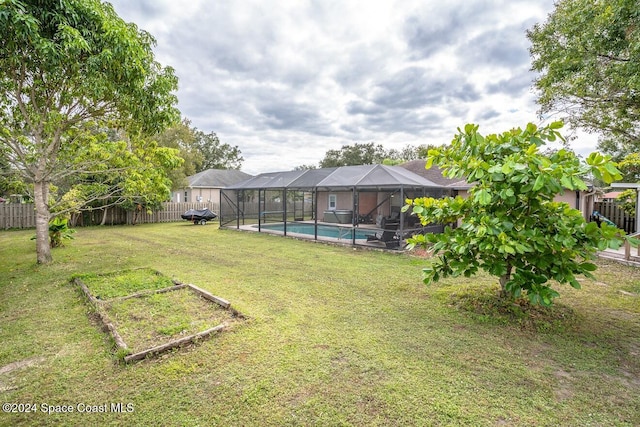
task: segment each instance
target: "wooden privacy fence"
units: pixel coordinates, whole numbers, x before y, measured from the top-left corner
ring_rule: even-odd
[[[190,209],[208,209],[219,214],[219,203],[162,203],[162,209],[148,214],[145,210],[135,211],[128,211],[119,207],[113,207],[82,212],[72,216],[71,221],[72,226],[86,226],[103,224],[110,225],[154,223],[184,221],[180,215]],[[25,228],[35,228],[35,209],[33,204],[7,203],[9,204],[0,204],[0,229]]]
[[[20,228],[35,228],[35,209],[33,204],[11,203],[2,203],[0,206],[0,229]]]
[[[634,233],[639,230],[635,230],[635,217],[629,215],[621,208],[619,204],[614,201],[603,201],[594,203],[594,210],[599,212],[602,215],[614,223],[619,228],[624,230],[628,234]]]

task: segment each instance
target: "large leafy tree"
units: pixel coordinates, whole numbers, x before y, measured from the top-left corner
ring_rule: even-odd
[[[325,154],[324,159],[320,161],[320,168],[360,165],[366,165],[380,163],[386,158],[386,152],[381,144],[376,145],[372,142],[370,143],[356,143],[352,145],[345,145],[339,150],[328,150]]]
[[[586,223],[582,213],[566,204],[555,202],[553,197],[565,190],[586,190],[585,177],[589,173],[607,182],[620,177],[619,172],[607,157],[594,153],[583,163],[570,151],[560,149],[547,156],[539,152],[545,142],[560,139],[560,122],[541,128],[529,123],[525,129],[514,129],[503,133],[484,136],[478,132],[478,126],[469,124],[455,136],[449,147],[430,150],[426,168],[437,164],[448,178],[463,178],[475,184],[466,199],[460,197],[439,199],[425,198],[410,200],[405,210],[410,209],[419,216],[423,224],[461,222],[457,228],[446,227],[443,234],[418,235],[409,241],[414,245],[431,246],[439,258],[429,267],[424,269],[426,283],[448,276],[470,276],[482,269],[498,277],[503,296],[511,298],[526,294],[533,303],[549,305],[558,294],[550,285],[551,280],[580,287],[575,275],[590,275],[596,267],[591,261],[597,250],[621,243],[617,228],[603,224],[601,229],[594,222]]]
[[[160,146],[153,140],[139,138],[126,140],[118,136],[100,132],[76,142],[75,157],[67,164],[77,172],[69,178],[70,182],[63,182],[51,196],[62,194],[62,198],[50,197],[49,205],[52,213],[59,215],[68,212],[78,212],[84,210],[100,209],[104,211],[103,224],[109,207],[116,205],[135,212],[160,209],[161,202],[170,199],[171,181],[171,173],[182,165],[183,159],[177,156],[178,150]],[[94,165],[90,168],[84,169],[88,164]]]
[[[531,43],[532,69],[541,73],[534,84],[539,92],[538,100],[543,114],[558,114],[574,125],[601,134],[600,149],[613,155],[617,161],[629,153],[640,151],[640,57],[640,3],[636,0],[559,0],[545,23],[536,25],[527,33]]]
[[[391,149],[387,150],[381,145],[372,143],[356,143],[352,145],[345,145],[339,150],[329,150],[325,153],[325,157],[320,161],[319,165],[321,168],[330,167],[377,164],[396,165],[409,161],[419,159],[426,159],[429,148],[437,147],[434,145],[421,145],[417,146],[407,145],[401,149]],[[305,167],[305,164],[300,167]]]
[[[11,194],[24,194],[28,193],[27,186],[22,179],[21,181],[19,174],[13,169],[6,156],[0,154],[0,197],[4,197],[8,199]]]
[[[200,151],[196,145],[196,136],[189,120],[185,118],[180,122],[167,129],[156,137],[158,143],[162,146],[172,148],[178,150],[180,156],[184,161],[181,167],[172,171],[170,176],[173,190],[186,187],[188,184],[186,177],[193,175],[201,170],[204,160],[204,156]]]
[[[163,146],[178,149],[180,157],[184,159],[183,166],[172,173],[173,189],[184,188],[187,184],[186,177],[207,169],[240,169],[244,159],[238,146],[233,146],[221,142],[216,134],[212,132],[208,134],[192,126],[190,121],[185,118],[182,122],[171,127],[157,137],[158,142]]]
[[[626,182],[640,182],[640,153],[637,152],[628,154],[623,160],[618,163],[618,166],[623,176],[622,180]]]
[[[155,61],[152,49],[155,42],[152,36],[119,18],[110,4],[94,0],[61,0],[53,2],[32,0],[3,0],[0,4],[0,150],[29,183],[33,183],[36,214],[36,247],[38,264],[52,261],[47,232],[51,213],[49,204],[51,184],[77,174],[106,173],[95,156],[89,156],[86,163],[78,165],[76,153],[98,129],[125,129],[134,138],[156,134],[179,119],[179,112],[175,109],[176,98],[172,93],[178,86],[172,69],[163,67]]]
[[[226,143],[222,143],[216,133],[212,132],[208,133],[198,130],[194,128],[195,140],[196,146],[202,154],[204,158],[204,162],[196,172],[199,172],[208,169],[240,169],[244,159],[238,146],[232,146]]]
[[[401,164],[409,161],[427,158],[429,149],[438,147],[436,145],[428,144],[424,144],[416,146],[407,145],[401,149],[390,149],[386,151],[384,164]]]

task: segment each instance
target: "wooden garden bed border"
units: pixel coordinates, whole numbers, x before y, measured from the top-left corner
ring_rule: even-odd
[[[130,350],[107,315],[102,309],[102,303],[114,301],[119,301],[161,293],[165,293],[174,291],[185,288],[189,288],[194,293],[213,303],[217,304],[226,310],[230,311],[231,315],[240,319],[247,319],[244,315],[232,308],[230,302],[192,284],[186,284],[173,280],[174,285],[169,287],[156,290],[141,291],[133,294],[121,297],[116,297],[106,300],[100,300],[93,296],[87,286],[78,276],[72,279],[74,284],[78,285],[86,297],[93,305],[104,330],[108,331],[115,343],[118,350],[129,352]],[[224,323],[203,331],[184,337],[135,353],[124,356],[123,361],[127,363],[144,359],[152,355],[156,355],[178,347],[193,343],[198,340],[206,338],[217,332],[222,331],[228,326]]]

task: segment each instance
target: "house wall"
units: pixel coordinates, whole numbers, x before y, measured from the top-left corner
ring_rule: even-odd
[[[374,210],[378,202],[377,193],[375,192],[360,192],[359,195],[359,212],[361,215],[365,215]],[[375,210],[372,214],[372,217],[375,218]]]
[[[581,207],[580,209],[582,213],[586,220],[589,220],[595,208],[595,194],[582,193],[583,197],[581,199]]]
[[[555,202],[560,202],[567,203],[570,207],[574,208],[578,208],[576,201],[576,193],[573,191],[565,191],[564,194],[558,194],[554,199]]]
[[[338,210],[353,210],[353,194],[351,191],[343,192],[334,191],[332,192],[318,192],[317,218],[321,221],[325,221],[324,218],[324,211],[329,209],[329,195],[334,193],[337,197],[336,208]]]
[[[370,214],[373,221],[379,215],[386,217],[390,216],[393,208],[394,211],[399,211],[405,204],[405,199],[410,198],[421,197],[423,192],[411,192],[404,195],[404,199],[399,191],[394,192],[386,190],[387,191],[358,191],[359,215],[365,215]],[[328,209],[328,204],[329,194],[336,194],[337,198],[337,204],[336,209],[340,210],[343,209],[349,210],[353,209],[353,195],[352,191],[335,191],[331,192],[318,192],[318,199],[317,213],[319,221],[323,221],[324,211]]]
[[[390,216],[391,207],[391,203],[398,206],[402,206],[399,194],[392,198],[392,201],[386,200],[389,196],[389,192],[359,192],[359,215],[365,215],[373,210],[372,214],[373,220],[379,214],[386,216]],[[353,191],[333,191],[331,192],[318,192],[317,216],[320,221],[324,221],[324,211],[328,209],[329,194],[335,194],[337,197],[337,202],[336,209],[353,210]],[[377,209],[373,209],[380,203],[383,203]]]
[[[554,199],[554,201],[559,202],[564,202],[568,204],[573,208],[578,209],[586,220],[590,220],[589,219],[594,209],[595,195],[588,192],[581,191],[576,193],[575,191],[565,191],[564,195],[557,195]]]
[[[456,190],[455,194],[453,196],[458,195],[464,199],[466,199],[468,198],[470,194],[469,194],[468,190]]]
[[[385,192],[385,193],[378,192],[377,195],[377,204],[380,204],[377,209],[376,214],[375,212],[374,219],[377,215],[381,215],[385,217],[389,217],[391,210],[391,200],[389,200],[389,194]]]
[[[192,203],[201,202],[205,203],[207,202],[220,203],[220,188],[184,188],[172,192],[172,202],[177,203]]]

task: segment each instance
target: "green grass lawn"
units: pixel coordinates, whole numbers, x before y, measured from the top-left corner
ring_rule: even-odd
[[[214,225],[198,226],[187,223],[79,229],[66,248],[54,250],[54,265],[35,266],[35,243],[29,240],[33,230],[0,232],[0,400],[4,403],[37,404],[38,413],[0,413],[0,425],[174,425],[179,426],[242,425],[246,426],[349,425],[363,426],[448,425],[491,426],[640,426],[640,270],[600,260],[596,281],[582,280],[583,290],[560,287],[561,296],[551,312],[537,311],[509,319],[476,303],[492,292],[493,277],[451,279],[428,287],[421,282],[421,268],[429,261],[411,256],[316,244],[274,236],[217,229]],[[83,296],[67,279],[76,274],[98,274],[144,267],[159,271],[168,277],[196,285],[228,300],[249,319],[196,345],[130,365],[117,364],[106,334],[99,329]],[[73,413],[44,414],[42,408],[55,409],[55,405],[70,405]],[[122,403],[134,412],[112,413],[111,404]],[[77,412],[91,406],[99,413]]]

